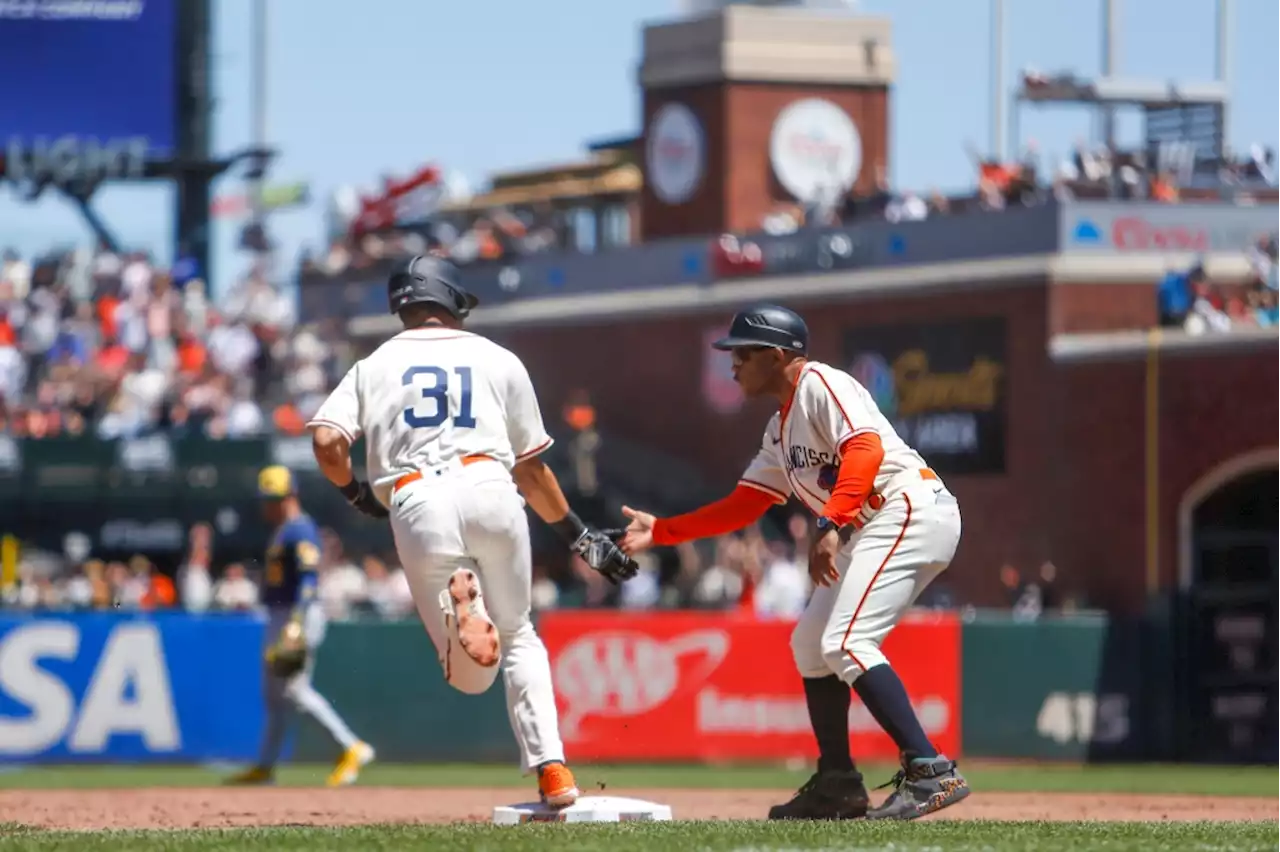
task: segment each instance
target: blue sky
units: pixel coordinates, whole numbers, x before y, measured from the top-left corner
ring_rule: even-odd
[[[678,15],[679,0],[546,0],[538,4],[501,0],[270,0],[269,140],[282,150],[272,180],[312,182],[314,200],[309,208],[278,214],[271,221],[286,272],[301,245],[322,243],[322,201],[330,189],[346,183],[375,185],[384,172],[403,173],[429,161],[461,174],[480,189],[492,171],[576,159],[589,141],[638,131],[640,97],[636,79],[641,26]],[[963,146],[968,141],[985,150],[991,138],[991,29],[990,0],[862,0],[861,11],[890,17],[900,72],[893,96],[891,176],[900,187],[960,190],[972,185],[972,170]],[[1209,0],[1116,0],[1120,7],[1119,76],[1207,82],[1214,76],[1214,3]],[[1009,77],[1023,66],[1096,74],[1101,66],[1101,0],[1006,0]],[[1276,146],[1280,116],[1277,46],[1280,6],[1274,0],[1235,0],[1231,143],[1239,148],[1256,141]],[[215,0],[214,86],[218,100],[215,145],[220,153],[235,150],[250,140],[250,0]],[[107,187],[95,204],[127,244],[151,247],[166,258],[171,230],[172,191],[159,187]],[[58,198],[22,206],[0,189],[0,242],[31,252],[86,237],[78,216]],[[1061,154],[1094,126],[1083,107],[1024,108],[1019,123],[1023,139],[1035,138],[1045,154]],[[233,247],[239,224],[230,220],[217,226],[215,287],[220,290],[247,265]],[[1122,141],[1136,141],[1139,125],[1133,116],[1121,123]],[[239,180],[227,179],[218,191],[238,192]]]

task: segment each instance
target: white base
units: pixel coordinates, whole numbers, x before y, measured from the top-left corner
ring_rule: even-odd
[[[672,808],[668,806],[637,799],[611,796],[589,796],[579,798],[572,806],[559,809],[551,808],[540,802],[494,807],[493,822],[498,825],[516,825],[534,822],[606,823],[638,821],[672,821]]]

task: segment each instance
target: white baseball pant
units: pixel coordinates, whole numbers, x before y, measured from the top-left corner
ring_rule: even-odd
[[[531,553],[528,523],[522,498],[505,468],[496,462],[484,461],[466,465],[456,463],[423,472],[423,479],[405,485],[393,494],[390,517],[396,548],[406,574],[418,613],[435,647],[448,684],[467,694],[480,694],[488,690],[502,670],[509,717],[520,750],[523,771],[527,773],[545,762],[565,760],[547,650],[531,623]],[[501,658],[499,666],[481,667],[449,635],[439,599],[453,573],[461,567],[476,572],[487,611],[499,633]]]
[[[924,589],[951,563],[961,535],[961,516],[956,498],[938,480],[922,479],[912,471],[896,489],[893,482],[885,490],[886,502],[867,524],[842,546],[835,562],[841,578],[832,585],[816,587],[793,632],[791,646],[800,676],[815,679],[834,673],[851,686],[866,670],[888,661],[881,651],[882,642]]]

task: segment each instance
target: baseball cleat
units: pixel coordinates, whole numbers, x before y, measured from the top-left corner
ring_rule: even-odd
[[[458,569],[451,575],[447,588],[440,593],[440,604],[446,615],[446,623],[456,630],[461,647],[479,666],[487,668],[496,665],[500,659],[499,632],[487,613],[476,574],[468,569]]]
[[[801,787],[789,802],[771,807],[767,819],[774,820],[841,820],[861,818],[866,814],[869,802],[868,793],[861,774],[855,770],[842,770],[817,772]]]
[[[358,776],[361,769],[373,761],[375,757],[375,750],[365,742],[357,742],[345,751],[326,781],[326,785],[332,787],[348,785],[354,783]]]
[[[867,811],[867,818],[909,820],[930,814],[961,801],[971,793],[967,782],[958,771],[956,763],[941,755],[930,758],[909,758],[904,754],[901,770],[884,787],[893,785],[895,789],[882,805]]]
[[[223,784],[230,786],[248,786],[272,784],[274,780],[273,770],[267,767],[255,766],[230,777],[224,780]]]
[[[560,808],[567,807],[575,803],[580,794],[572,773],[564,763],[556,761],[544,764],[538,768],[538,777],[539,789],[542,802],[551,807]]]

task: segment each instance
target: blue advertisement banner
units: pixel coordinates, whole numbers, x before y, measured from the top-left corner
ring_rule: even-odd
[[[60,0],[0,0],[0,146],[18,145],[27,148],[71,137],[82,144],[91,139],[104,146],[143,138],[151,155],[171,153],[175,145],[177,90],[176,42],[177,0],[95,0],[89,3]]]
[[[22,762],[180,762],[248,760],[256,755],[264,722],[261,657],[264,621],[251,615],[196,616],[187,614],[123,615],[110,612],[60,615],[0,614],[0,764]]]

